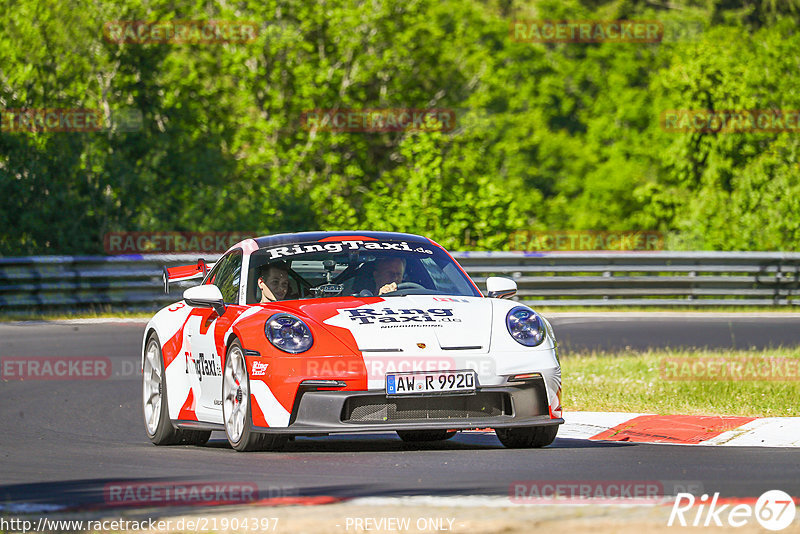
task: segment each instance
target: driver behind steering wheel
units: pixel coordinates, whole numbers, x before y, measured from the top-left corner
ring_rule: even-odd
[[[373,294],[380,295],[391,292],[396,291],[398,284],[402,282],[405,271],[406,263],[404,258],[398,257],[389,257],[375,260],[374,264],[373,277],[375,290]]]

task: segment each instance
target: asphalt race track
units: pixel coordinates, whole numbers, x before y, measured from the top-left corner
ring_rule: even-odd
[[[551,480],[661,481],[665,489],[689,486],[731,497],[753,497],[776,487],[800,496],[800,453],[795,449],[684,446],[591,442],[558,438],[552,446],[541,450],[512,450],[503,448],[493,434],[462,434],[445,443],[410,446],[391,434],[297,439],[282,452],[238,453],[229,448],[221,432],[214,433],[208,445],[201,447],[153,447],[144,434],[140,403],[139,354],[144,323],[107,324],[0,324],[0,359],[19,357],[109,357],[112,376],[85,380],[5,380],[0,383],[0,420],[4,431],[0,437],[0,503],[36,502],[85,506],[104,503],[104,488],[109,482],[177,480],[249,482],[257,484],[263,497],[331,495],[341,497],[383,495],[507,495],[514,481]],[[800,317],[605,319],[566,317],[552,320],[565,353],[588,348],[615,350],[665,345],[732,347],[800,345]]]
[[[727,314],[719,317],[703,312],[679,316],[672,314],[649,314],[641,316],[623,316],[617,313],[609,314],[603,319],[598,319],[596,314],[559,314],[551,320],[560,346],[565,352],[595,350],[617,352],[650,348],[708,347],[718,349],[760,350],[775,347],[800,345],[800,314],[751,315],[744,313],[734,317]]]

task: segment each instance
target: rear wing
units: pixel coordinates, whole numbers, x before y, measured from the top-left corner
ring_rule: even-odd
[[[171,267],[163,267],[163,280],[165,293],[169,294],[169,283],[172,281],[180,281],[198,278],[204,278],[207,273],[214,265],[214,263],[208,264],[203,259],[199,259],[196,265],[191,265]]]

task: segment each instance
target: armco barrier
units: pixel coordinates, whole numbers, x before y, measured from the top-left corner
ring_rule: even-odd
[[[71,308],[154,309],[180,299],[182,291],[197,281],[170,283],[170,294],[163,294],[162,266],[169,266],[196,263],[197,255],[127,255],[123,256],[58,256],[8,257],[0,258],[0,310],[5,311],[36,309],[62,310]],[[214,261],[219,255],[205,256],[208,261]]]
[[[768,252],[657,252],[466,252],[455,255],[467,272],[480,286],[488,275],[509,276],[518,282],[518,299],[532,305],[561,306],[602,306],[745,305],[785,306],[800,303],[798,296],[800,268],[800,254]]]
[[[518,284],[517,299],[534,306],[694,305],[751,305],[784,306],[800,303],[800,253],[750,252],[658,252],[460,252],[453,255],[483,290],[486,277],[494,275],[512,277]],[[197,282],[172,283],[169,296],[163,293],[162,267],[194,263],[199,259],[197,255],[133,255],[129,256],[52,256],[0,258],[0,311],[109,307],[119,309],[152,309],[180,299],[182,291]],[[202,257],[211,263],[219,256],[208,255]]]

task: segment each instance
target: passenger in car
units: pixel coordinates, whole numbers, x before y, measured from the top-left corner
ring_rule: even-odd
[[[285,299],[289,290],[289,279],[288,266],[283,262],[277,262],[264,265],[261,269],[257,282],[262,294],[260,303],[267,303]]]

